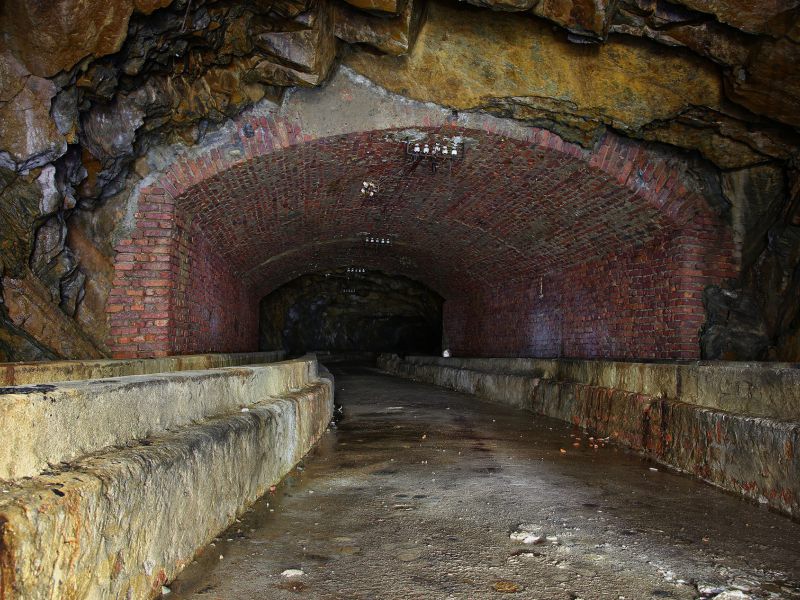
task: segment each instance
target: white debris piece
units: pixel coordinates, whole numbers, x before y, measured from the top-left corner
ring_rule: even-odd
[[[751,596],[739,590],[728,590],[730,591],[725,591],[718,595],[714,596],[714,600],[751,600]]]
[[[517,530],[510,534],[510,539],[517,541],[520,541],[525,544],[537,544],[543,542],[544,538],[536,533],[542,527],[532,524],[522,524],[518,526]]]
[[[281,574],[282,577],[289,578],[302,577],[305,573],[300,569],[285,569]]]
[[[161,590],[162,596],[165,596],[171,593],[171,589],[170,588],[166,586],[162,586]]]
[[[698,592],[704,597],[711,597],[716,596],[726,590],[722,586],[706,583],[697,583]]]

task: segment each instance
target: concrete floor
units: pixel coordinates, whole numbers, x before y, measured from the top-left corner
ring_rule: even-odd
[[[299,468],[210,546],[170,586],[169,598],[204,600],[261,600],[291,598],[396,599],[492,598],[511,593],[520,598],[572,600],[675,598],[800,598],[800,524],[612,446],[590,447],[588,437],[568,424],[481,401],[462,394],[386,376],[374,369],[344,364],[334,368],[338,399],[346,416]],[[286,569],[300,569],[304,574],[292,577],[281,575]]]

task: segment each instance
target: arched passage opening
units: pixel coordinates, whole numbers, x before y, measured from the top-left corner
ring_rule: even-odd
[[[259,306],[259,350],[285,350],[289,356],[299,356],[311,351],[344,352],[380,352],[404,354],[438,354],[441,350],[442,324],[442,298],[423,284],[401,276],[394,276],[360,267],[350,267],[331,271],[319,272],[301,276],[275,290],[261,300]]]
[[[135,231],[118,246],[115,287],[108,308],[112,325],[110,344],[117,357],[212,351],[254,350],[258,345],[258,300],[304,274],[353,266],[418,280],[444,297],[444,343],[460,354],[598,357],[695,358],[699,355],[698,332],[703,320],[702,290],[736,273],[730,230],[670,164],[639,145],[608,135],[591,153],[569,144],[549,132],[531,128],[524,139],[455,123],[436,127],[363,131],[315,138],[294,121],[263,118],[239,124],[238,136],[230,147],[181,163],[141,193]],[[467,142],[467,158],[451,173],[407,168],[401,142],[412,135],[424,140],[458,136]],[[366,197],[359,192],[365,181],[376,183],[378,194]]]

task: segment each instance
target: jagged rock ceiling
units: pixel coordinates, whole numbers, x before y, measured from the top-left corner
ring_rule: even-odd
[[[744,0],[473,0],[474,7],[447,1],[399,0],[55,0],[51,2],[4,1],[0,9],[0,271],[4,304],[0,303],[0,358],[102,355],[102,306],[112,254],[113,231],[125,213],[129,191],[149,169],[140,158],[168,144],[195,145],[217,125],[263,99],[279,101],[286,87],[322,85],[338,59],[392,92],[462,110],[485,111],[552,130],[589,148],[607,128],[644,141],[663,143],[709,161],[721,196],[739,216],[757,213],[741,293],[756,297],[754,304],[781,327],[797,328],[798,309],[778,300],[800,292],[796,246],[798,218],[795,166],[800,122],[800,1],[772,0],[755,4]],[[753,195],[751,169],[772,169],[769,186]],[[19,306],[23,300],[51,318],[44,322]],[[58,346],[40,341],[46,327],[58,332]]]

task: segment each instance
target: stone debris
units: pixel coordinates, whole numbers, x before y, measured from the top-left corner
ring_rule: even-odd
[[[517,530],[510,534],[510,539],[521,542],[525,544],[539,544],[545,541],[545,537],[537,533],[541,528],[540,526],[529,524],[522,524],[518,526]]]
[[[714,600],[751,600],[751,596],[739,590],[729,590],[715,596],[713,596]]]
[[[495,582],[494,582],[492,586],[495,591],[503,593],[516,593],[522,590],[522,587],[518,584],[514,582],[506,580],[500,580]]]
[[[282,577],[287,578],[292,578],[301,577],[305,575],[304,571],[300,569],[285,569],[281,574]]]

